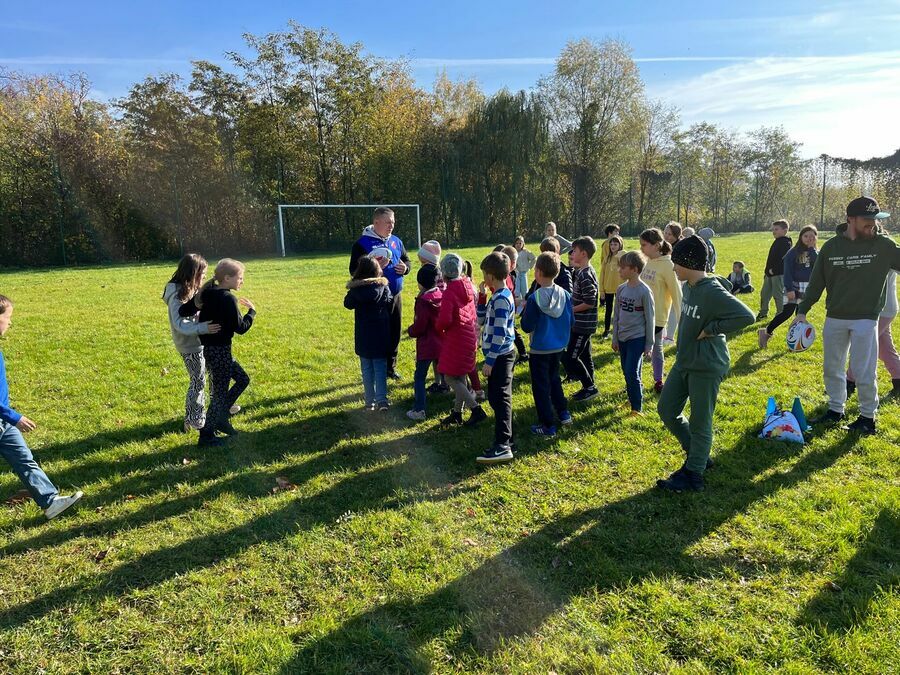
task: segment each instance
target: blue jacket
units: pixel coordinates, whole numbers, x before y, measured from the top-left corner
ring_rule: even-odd
[[[530,343],[530,352],[536,354],[560,352],[566,349],[574,323],[573,307],[570,293],[554,283],[546,288],[538,288],[527,300],[521,318],[521,326],[524,331],[531,334]]]
[[[10,401],[8,384],[6,374],[5,361],[2,352],[0,352],[0,420],[9,424],[14,425],[18,423],[22,416],[10,406]]]
[[[354,332],[356,353],[360,358],[375,359],[388,358],[392,351],[390,344],[390,317],[393,301],[392,295],[388,288],[388,283],[384,277],[370,279],[352,280],[347,284],[348,290],[344,300],[345,308],[354,310],[355,315]]]
[[[783,258],[783,282],[785,292],[792,291],[796,293],[803,293],[808,285],[818,253],[817,249],[811,249],[801,252],[793,246]]]
[[[374,230],[374,226],[370,225],[364,230],[359,240],[353,245],[349,267],[351,276],[355,273],[359,258],[366,256],[375,248],[382,247],[390,249],[392,253],[391,261],[383,270],[384,277],[388,280],[388,287],[392,295],[400,293],[403,287],[403,276],[409,273],[411,268],[409,258],[402,241],[393,234],[385,238],[380,237]],[[402,275],[395,272],[395,264],[402,260],[405,264],[407,269]]]

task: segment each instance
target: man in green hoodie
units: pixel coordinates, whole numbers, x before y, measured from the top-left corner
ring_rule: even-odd
[[[806,293],[798,308],[794,323],[805,321],[807,313],[826,290],[826,318],[823,330],[823,362],[824,382],[829,399],[828,410],[819,418],[810,422],[814,425],[832,425],[844,421],[847,390],[845,374],[849,350],[850,368],[855,375],[859,402],[859,417],[843,429],[866,435],[876,433],[875,418],[878,406],[877,377],[876,371],[878,347],[877,332],[878,318],[885,302],[886,280],[890,269],[900,270],[900,247],[892,240],[877,231],[877,221],[889,217],[889,213],[882,212],[874,198],[860,197],[850,202],[846,211],[848,221],[837,228],[837,235],[823,245],[812,271]]]
[[[708,465],[713,437],[713,416],[720,383],[730,369],[730,358],[725,335],[752,324],[755,318],[752,310],[736,298],[715,279],[706,275],[708,248],[701,238],[695,235],[675,243],[672,256],[676,275],[680,281],[685,281],[678,332],[676,359],[663,387],[657,407],[660,418],[677,439],[686,455],[686,462],[667,479],[657,481],[657,487],[675,492],[704,490],[703,474]],[[690,420],[683,413],[688,399],[691,405]]]

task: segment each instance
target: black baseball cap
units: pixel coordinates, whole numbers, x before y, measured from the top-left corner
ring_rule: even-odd
[[[869,197],[860,197],[851,201],[848,205],[846,211],[847,217],[860,217],[879,220],[890,217],[890,213],[881,211],[876,200]]]

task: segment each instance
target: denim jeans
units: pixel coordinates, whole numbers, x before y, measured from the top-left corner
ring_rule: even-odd
[[[365,401],[367,405],[371,405],[387,401],[387,358],[375,359],[368,359],[360,357],[360,360],[363,382]]]
[[[643,395],[641,381],[641,371],[646,343],[646,337],[640,337],[618,343],[621,365],[626,384],[626,390],[632,410],[642,411],[642,401]]]
[[[5,422],[0,422],[0,454],[10,465],[13,471],[27,488],[34,500],[41,509],[46,509],[57,495],[58,491],[42,469],[38,466],[19,429]]]
[[[418,411],[426,411],[426,381],[429,369],[435,361],[426,359],[427,360],[417,360],[414,377],[414,394],[415,398],[414,403],[413,410]]]

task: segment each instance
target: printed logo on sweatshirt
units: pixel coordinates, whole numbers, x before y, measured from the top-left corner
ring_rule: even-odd
[[[848,270],[853,270],[858,269],[875,261],[878,254],[859,254],[861,255],[843,256],[829,256],[829,262],[835,267],[841,267]]]
[[[697,305],[693,305],[682,303],[682,315],[692,318],[696,319],[700,319],[699,306]]]
[[[641,304],[636,304],[634,299],[630,298],[622,298],[620,303],[620,307],[621,311],[633,313],[634,311],[640,312],[644,312],[644,306]]]

